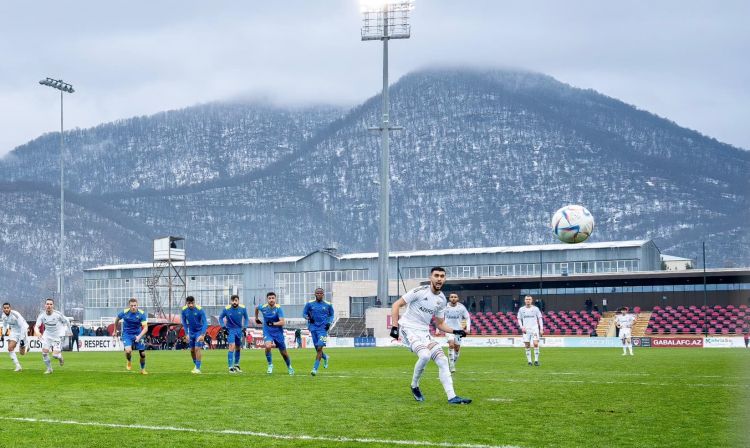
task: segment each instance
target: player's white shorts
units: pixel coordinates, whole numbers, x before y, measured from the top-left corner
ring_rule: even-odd
[[[43,350],[50,350],[50,349],[54,352],[60,352],[62,344],[62,337],[50,337],[43,334],[41,340]]]
[[[447,333],[446,336],[446,338],[448,342],[452,341],[457,345],[461,345],[462,340],[461,336],[456,335],[451,333]]]
[[[427,348],[430,344],[435,342],[429,332],[429,330],[422,330],[410,328],[400,327],[399,331],[402,344],[408,348],[413,352],[416,352],[423,347]]]
[[[526,333],[522,333],[522,339],[524,343],[528,343],[532,341],[532,340],[537,341],[539,340],[539,333],[538,329],[526,329]]]
[[[22,340],[25,347],[28,347],[28,335],[25,333],[11,331],[9,336],[6,338],[10,341],[15,341],[18,347],[19,346],[20,346]]]
[[[619,333],[619,337],[622,339],[627,338],[631,338],[632,329],[630,328],[620,328]]]

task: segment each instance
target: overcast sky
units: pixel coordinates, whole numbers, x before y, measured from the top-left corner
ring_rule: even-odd
[[[218,100],[241,98],[262,98],[283,104],[328,103],[352,106],[379,92],[381,85],[381,44],[360,41],[360,16],[358,0],[194,1],[133,0],[126,2],[80,0],[68,2],[4,0],[0,3],[0,156],[45,132],[59,130],[59,93],[37,83],[47,75],[73,83],[76,93],[65,97],[65,127],[89,127],[103,122]],[[516,67],[541,72],[578,87],[591,88],[731,144],[750,150],[750,1],[742,0],[539,1],[465,0],[416,0],[412,16],[412,38],[391,42],[391,82],[411,71],[433,65],[485,67]]]

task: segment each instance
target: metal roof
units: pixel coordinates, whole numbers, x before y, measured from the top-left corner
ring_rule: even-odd
[[[561,243],[557,244],[491,247],[404,251],[390,252],[389,257],[396,258],[456,255],[492,254],[549,251],[579,250],[590,249],[608,249],[641,247],[651,240],[631,240],[629,241],[621,241],[569,244]],[[306,256],[293,256],[268,258],[225,259],[187,261],[186,266],[194,267],[207,266],[291,263],[297,262],[306,257]],[[145,269],[153,267],[153,263],[139,263],[137,264],[130,264],[108,265],[85,269],[85,272],[127,269]],[[365,259],[373,259],[378,257],[378,252],[368,252],[337,255],[331,255],[344,260]]]

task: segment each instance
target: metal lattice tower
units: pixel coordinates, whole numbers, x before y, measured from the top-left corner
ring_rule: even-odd
[[[171,322],[176,314],[174,311],[175,307],[184,302],[187,295],[187,277],[185,247],[185,239],[181,237],[170,236],[154,240],[154,254],[152,274],[147,282],[155,317],[167,320]]]

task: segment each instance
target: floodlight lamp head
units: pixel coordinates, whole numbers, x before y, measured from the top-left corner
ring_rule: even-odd
[[[413,4],[414,0],[360,0],[360,6],[361,12],[376,12],[383,11],[387,7],[390,9],[395,6],[399,9],[406,9],[410,10],[413,9]]]

